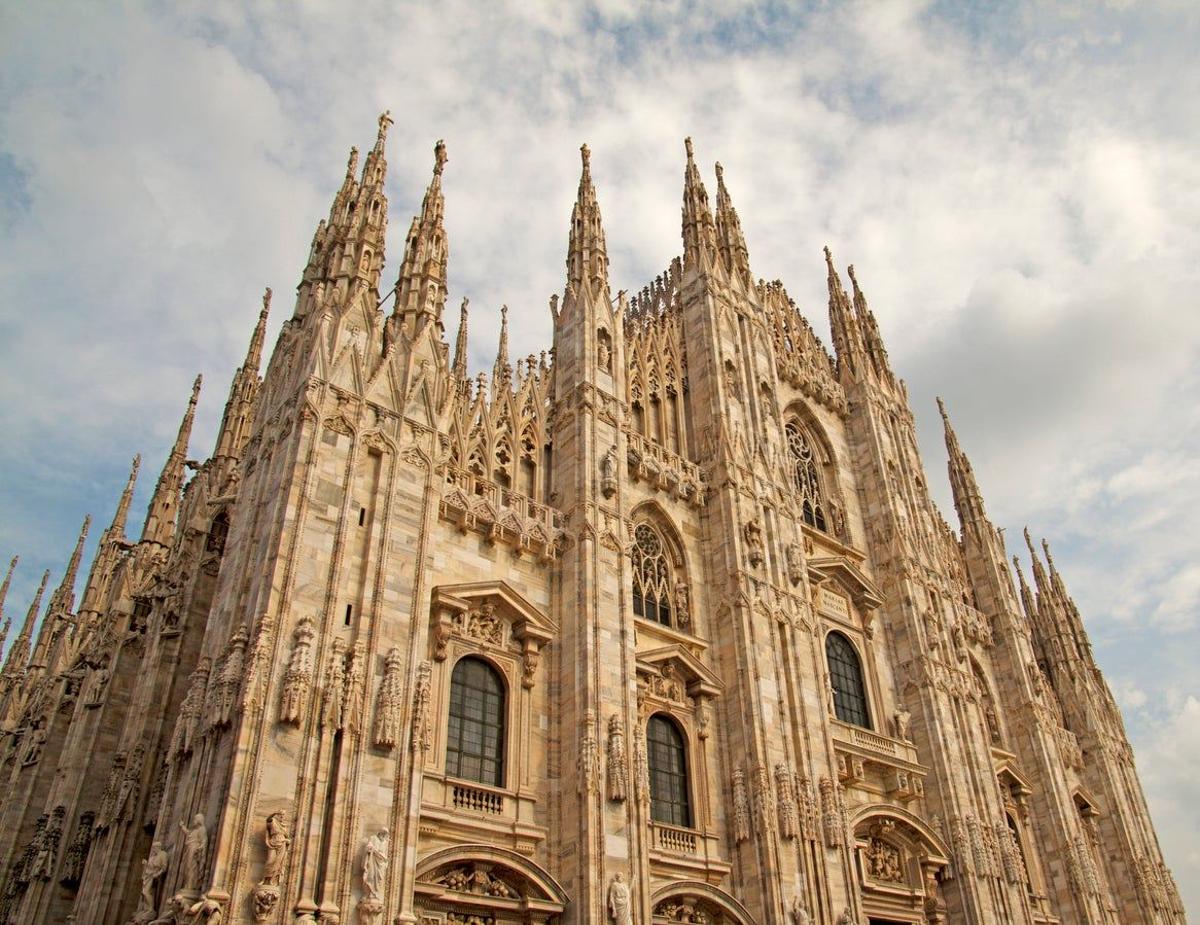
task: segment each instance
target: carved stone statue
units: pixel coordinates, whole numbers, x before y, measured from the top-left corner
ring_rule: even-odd
[[[691,625],[690,602],[690,591],[686,581],[680,580],[675,584],[675,606],[678,625],[682,628],[687,628]]]
[[[906,742],[911,742],[911,712],[902,707],[895,713],[894,720],[896,737]]]
[[[626,761],[623,730],[618,715],[614,714],[609,718],[607,750],[607,770],[609,799],[615,802],[624,802],[628,797],[628,775]]]
[[[633,925],[631,895],[628,885],[624,882],[623,875],[617,872],[610,882],[607,897],[608,915],[616,925]]]
[[[602,458],[600,463],[601,485],[601,492],[605,498],[610,498],[615,494],[617,486],[617,456],[616,447],[612,446]]]
[[[299,725],[303,711],[312,680],[312,668],[310,647],[315,634],[312,619],[304,616],[299,622],[293,632],[294,643],[288,668],[285,674],[281,695],[279,718],[281,722]]]
[[[262,879],[262,883],[279,884],[288,856],[292,839],[285,814],[281,812],[276,812],[267,817],[265,831],[265,841],[267,852]]]
[[[208,836],[204,815],[199,813],[194,815],[191,828],[180,822],[180,827],[184,834],[182,845],[183,855],[181,867],[182,875],[182,886],[185,891],[200,892],[203,885],[206,857],[208,846]]]
[[[154,894],[156,883],[166,871],[169,864],[169,856],[160,841],[154,841],[147,857],[142,864],[140,905],[134,922],[148,922],[154,918],[155,902]]]
[[[368,897],[378,900],[382,899],[382,887],[386,873],[388,858],[388,844],[389,834],[386,829],[381,829],[378,833],[366,839],[362,873],[362,877],[364,888]]]
[[[743,531],[748,550],[748,558],[751,566],[758,566],[763,562],[764,544],[761,524],[757,515],[744,525]]]
[[[843,911],[838,920],[837,925],[855,925],[854,918],[852,913],[849,907],[846,907]]]
[[[798,894],[794,896],[789,913],[793,925],[811,925],[811,917],[801,898]]]
[[[786,556],[789,581],[795,586],[800,582],[803,573],[802,568],[803,557],[802,546],[797,543],[791,543],[786,550]]]

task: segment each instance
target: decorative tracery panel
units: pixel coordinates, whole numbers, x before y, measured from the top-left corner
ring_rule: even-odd
[[[663,540],[656,530],[648,523],[640,523],[635,529],[632,553],[633,575],[633,608],[636,616],[668,626],[675,624],[675,610],[674,603],[675,591],[671,568]]]
[[[790,459],[790,473],[793,486],[800,496],[803,518],[806,523],[823,531],[828,530],[827,506],[820,480],[817,457],[811,440],[799,423],[793,420],[785,424],[785,433]]]

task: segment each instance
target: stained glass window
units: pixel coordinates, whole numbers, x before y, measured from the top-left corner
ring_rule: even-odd
[[[632,556],[633,566],[633,607],[636,616],[670,626],[672,622],[671,596],[672,592],[671,571],[662,539],[652,526],[643,522],[635,528]]]

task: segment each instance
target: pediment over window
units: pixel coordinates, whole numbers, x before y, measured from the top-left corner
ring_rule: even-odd
[[[683,645],[673,644],[638,653],[637,658],[637,670],[640,675],[645,675],[652,683],[656,681],[679,682],[689,697],[716,697],[723,691],[723,683],[705,664]]]
[[[484,921],[492,921],[491,915],[502,914],[505,920],[543,922],[562,913],[569,901],[566,892],[550,873],[530,859],[507,849],[481,844],[468,844],[442,849],[423,858],[417,865],[415,891],[422,911],[489,915]]]
[[[468,645],[517,652],[523,660],[523,685],[532,686],[542,646],[557,636],[558,627],[550,618],[505,582],[501,580],[435,587],[432,593],[430,611],[433,658],[441,662],[447,657],[449,641],[454,637],[465,640]]]
[[[883,604],[884,600],[881,593],[870,579],[861,569],[845,556],[829,556],[810,559],[808,563],[808,570],[811,577],[818,581],[832,581],[848,594],[860,611],[866,612],[877,608]]]
[[[1033,789],[1027,778],[1020,772],[1012,761],[1005,761],[997,767],[996,772],[998,778],[1005,791],[1022,798],[1032,794]]]

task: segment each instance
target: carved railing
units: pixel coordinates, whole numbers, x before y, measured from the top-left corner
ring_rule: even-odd
[[[464,529],[482,533],[494,542],[502,542],[520,551],[534,551],[546,558],[554,558],[557,553],[557,543],[563,531],[564,516],[561,511],[540,503],[523,494],[457,466],[445,465],[442,470],[443,482],[440,510],[443,517],[458,524]]]
[[[697,854],[697,834],[691,830],[656,822],[652,824],[655,831],[654,843],[659,849],[678,854],[693,855]]]
[[[452,785],[452,793],[451,804],[455,809],[492,815],[502,815],[504,810],[504,795],[481,787],[457,783]]]
[[[629,473],[636,479],[652,485],[696,506],[703,506],[705,499],[706,487],[698,466],[675,453],[633,431],[627,431],[627,460]]]

